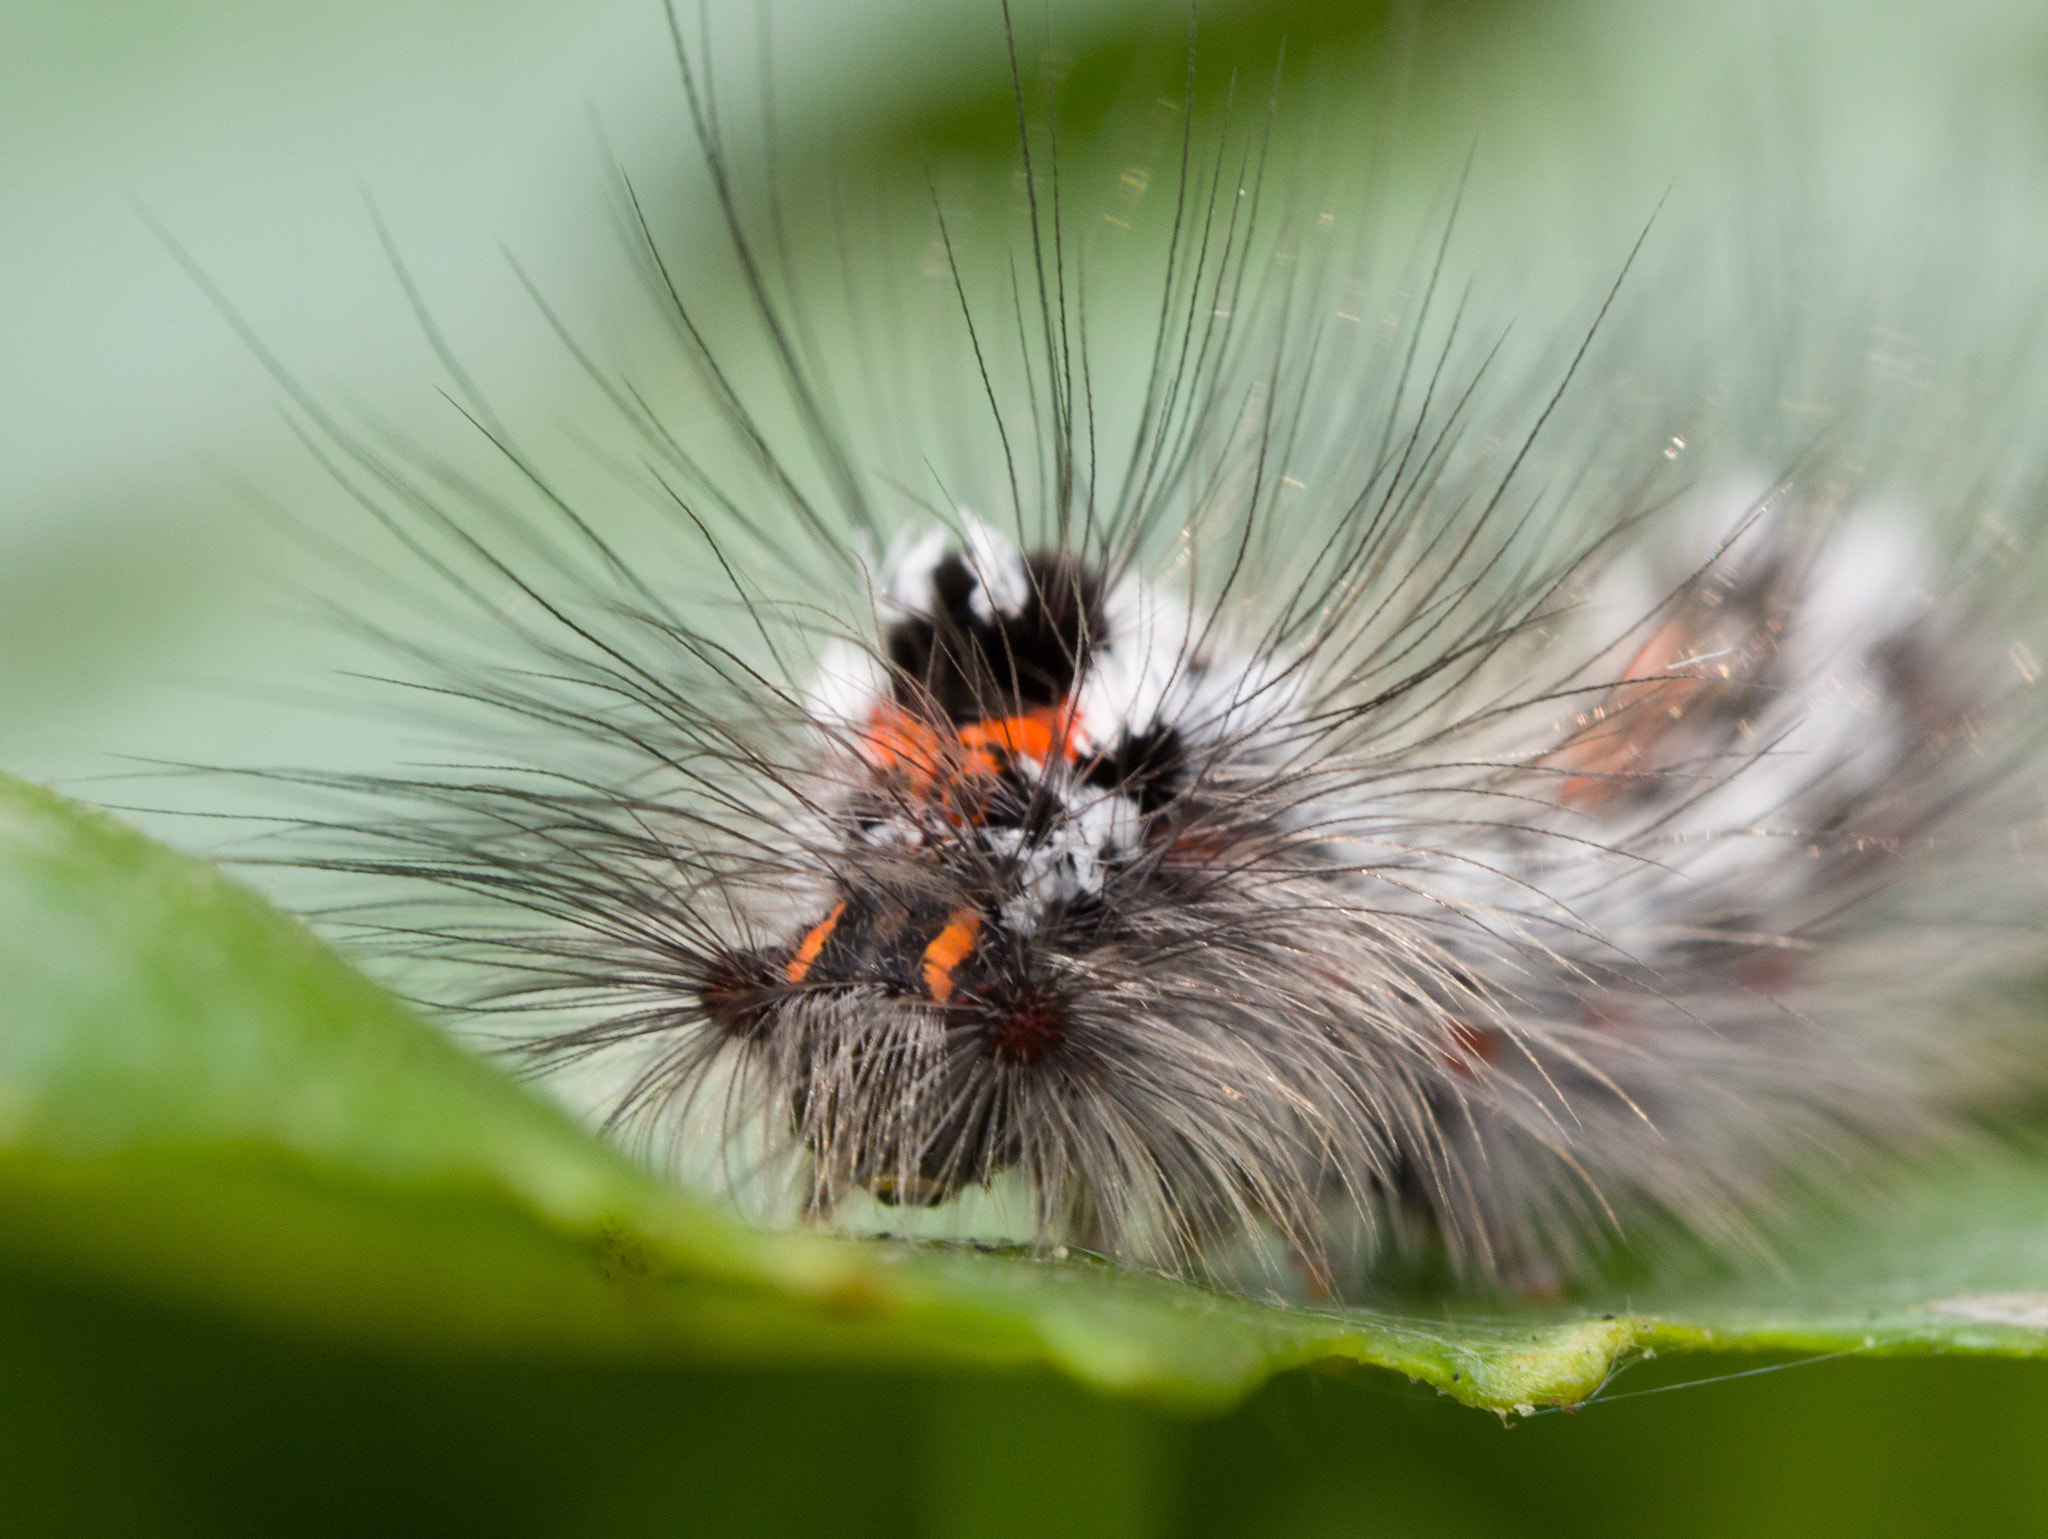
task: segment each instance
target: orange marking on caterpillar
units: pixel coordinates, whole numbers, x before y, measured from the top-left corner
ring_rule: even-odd
[[[1492,1066],[1499,1061],[1501,1044],[1496,1031],[1454,1018],[1446,1023],[1445,1030],[1449,1043],[1440,1056],[1444,1067],[1459,1078],[1475,1080],[1482,1066]]]
[[[1594,723],[1546,760],[1551,765],[1575,772],[1563,780],[1556,793],[1563,802],[1596,807],[1618,795],[1628,775],[1647,772],[1646,755],[1710,684],[1708,678],[1670,673],[1691,653],[1696,640],[1688,628],[1674,619],[1663,623],[1633,658],[1595,713]]]
[[[1074,724],[1072,707],[1064,702],[1060,706],[1035,708],[1019,715],[971,723],[959,729],[959,741],[971,750],[988,753],[998,750],[1007,755],[1049,762],[1056,756],[1074,763],[1080,753],[1072,739]]]
[[[913,798],[942,803],[951,815],[974,804],[974,795],[955,795],[956,788],[970,791],[975,782],[995,779],[1016,759],[1077,761],[1080,753],[1073,740],[1074,714],[1071,704],[1034,708],[1015,716],[971,722],[950,733],[890,701],[875,709],[862,742],[862,752],[877,770],[895,777]],[[955,821],[975,821],[971,813],[961,813]]]
[[[888,702],[875,709],[861,747],[872,764],[879,770],[900,776],[912,792],[923,797],[944,773],[944,746],[939,735],[927,722]]]
[[[794,985],[802,982],[836,928],[847,906],[843,899],[816,925],[807,933],[786,967],[787,981]]]
[[[923,954],[923,977],[928,992],[935,1002],[945,1003],[954,991],[952,971],[973,952],[982,923],[980,915],[974,909],[962,908],[949,914],[946,924],[928,945]]]

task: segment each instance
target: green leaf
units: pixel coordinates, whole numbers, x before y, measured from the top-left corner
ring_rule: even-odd
[[[245,887],[96,813],[19,782],[0,779],[0,1260],[327,1339],[405,1352],[584,1361],[1051,1368],[1085,1385],[1191,1411],[1224,1408],[1279,1371],[1308,1365],[1389,1368],[1496,1411],[1583,1400],[1629,1355],[1649,1349],[2048,1354],[2048,1164],[2018,1155],[1944,1169],[1875,1220],[1813,1237],[1795,1273],[1693,1286],[1621,1307],[1533,1311],[1441,1305],[1425,1316],[1372,1310],[1287,1308],[1076,1260],[757,1232],[664,1186],[489,1064],[466,1054]]]

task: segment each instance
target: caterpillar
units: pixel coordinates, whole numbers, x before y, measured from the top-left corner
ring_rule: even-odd
[[[826,1224],[866,1201],[905,1213],[1010,1193],[1017,1238],[1194,1276],[1288,1269],[1319,1292],[1361,1289],[1406,1259],[1470,1285],[1539,1294],[1596,1274],[1619,1246],[1689,1235],[1718,1251],[1767,1250],[1767,1215],[1794,1184],[1864,1191],[1887,1159],[1939,1145],[2039,1081],[2041,1046],[1984,1000],[2038,960],[2038,625],[2027,605],[2039,495],[2024,443],[1941,444],[1943,474],[1924,476],[1868,362],[1868,318],[1747,374],[1643,320],[1640,242],[1562,342],[1516,353],[1452,279],[1453,211],[1381,278],[1372,209],[1330,214],[1315,174],[1282,164],[1267,102],[1203,113],[1193,83],[1157,117],[1164,175],[1125,171],[1109,199],[1081,188],[1004,12],[1017,114],[1014,242],[981,262],[936,178],[923,188],[912,305],[846,258],[836,355],[789,265],[787,189],[748,189],[696,45],[668,10],[684,97],[750,310],[750,337],[723,342],[623,176],[619,220],[663,333],[706,403],[678,420],[538,303],[637,448],[605,460],[609,491],[577,492],[457,381],[491,469],[466,469],[296,397],[316,452],[484,635],[466,662],[424,635],[392,641],[490,762],[438,773],[295,777],[360,799],[305,861],[444,897],[396,924],[416,950],[482,969],[466,1004],[545,1070],[619,1063],[604,1120],[619,1135],[711,1151],[710,1177],[739,1197]],[[1146,325],[1102,313],[1090,197],[1114,231],[1148,219]],[[1852,372],[1822,424],[1780,412],[1808,355]]]

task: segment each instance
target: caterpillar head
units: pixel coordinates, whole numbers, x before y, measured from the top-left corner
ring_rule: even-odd
[[[705,1011],[763,1064],[765,1082],[789,1086],[787,1111],[815,1173],[814,1209],[860,1188],[889,1203],[938,1203],[1021,1162],[1037,1188],[1058,1189],[1062,1164],[1144,1158],[1105,1126],[1055,1126],[1057,1111],[1090,1098],[1049,1091],[1110,1070],[1156,1081],[1164,1069],[1141,1062],[1146,1021],[1178,978],[1161,919],[1197,912],[1223,800],[1210,793],[1229,774],[1225,756],[1283,715],[1285,686],[1212,642],[1181,605],[1134,579],[1114,581],[1065,552],[1025,553],[972,519],[956,549],[942,530],[894,549],[878,581],[879,646],[840,646],[826,657],[813,698],[826,764],[818,849],[826,876],[815,903],[769,945],[724,958],[700,990]],[[1185,1001],[1172,1010],[1176,1033],[1198,1036]]]

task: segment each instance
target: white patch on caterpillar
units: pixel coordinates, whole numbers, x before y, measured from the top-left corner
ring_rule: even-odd
[[[890,689],[887,669],[871,647],[847,637],[834,637],[819,648],[817,664],[805,692],[805,707],[811,719],[833,739],[842,739],[846,731],[863,727]]]
[[[1077,722],[1083,742],[1099,749],[1160,726],[1169,716],[1169,697],[1198,664],[1187,656],[1197,630],[1187,607],[1146,580],[1126,574],[1105,594],[1102,635],[1096,646],[1090,671],[1077,696]]]
[[[991,850],[1018,863],[1015,893],[1000,907],[1003,921],[1021,936],[1035,935],[1048,908],[1101,897],[1110,868],[1136,851],[1141,827],[1140,805],[1131,797],[1084,785],[1070,785],[1053,791],[1064,803],[1058,829],[1051,837],[1031,840],[1020,830],[998,830],[986,836]]]
[[[1120,742],[1163,729],[1175,729],[1192,743],[1211,743],[1273,728],[1296,706],[1301,680],[1282,663],[1250,656],[1197,620],[1187,604],[1151,581],[1128,574],[1112,585],[1105,598],[1103,627],[1076,701],[1079,738],[1096,751],[1110,751]]]
[[[985,622],[993,622],[1000,616],[1020,616],[1031,597],[1031,585],[1022,554],[1010,540],[974,515],[968,508],[958,509],[966,565],[978,582],[968,601],[973,615]]]
[[[939,605],[934,588],[934,572],[947,553],[948,531],[935,527],[918,533],[907,527],[897,532],[882,562],[878,595],[882,612],[887,616],[931,615]]]
[[[1858,508],[1831,533],[1817,561],[1802,607],[1798,644],[1809,650],[1817,666],[1824,659],[1867,659],[1918,622],[1932,601],[1926,583],[1941,563],[1922,533],[1926,521],[1891,509]]]

